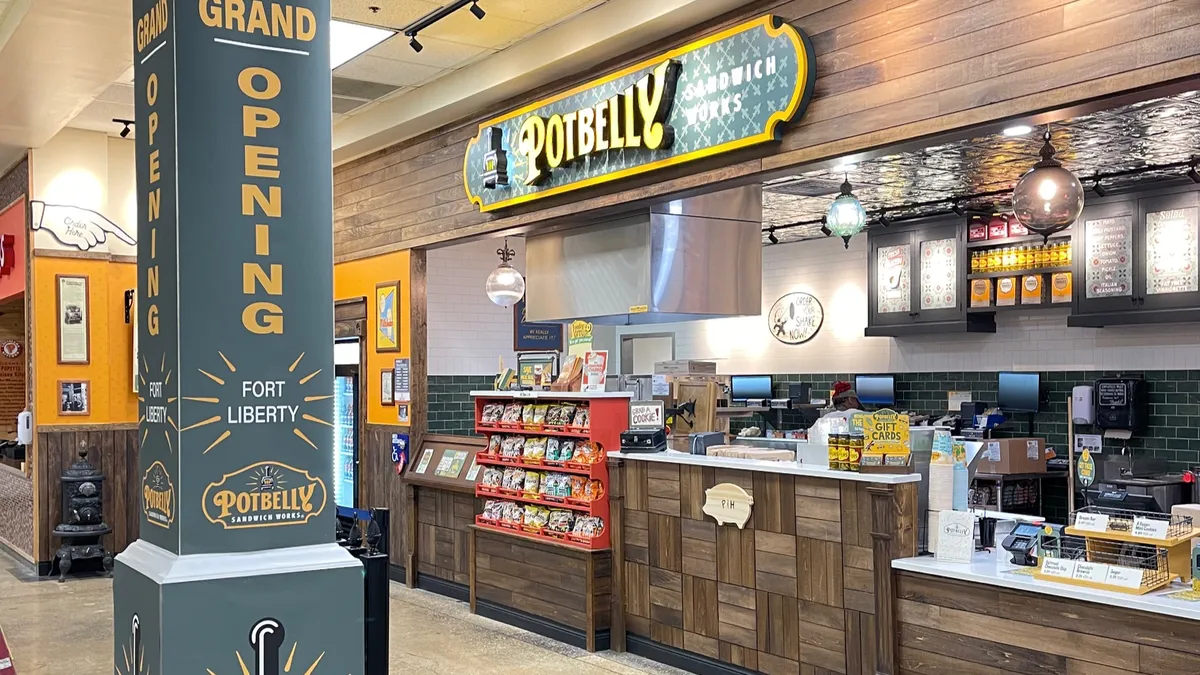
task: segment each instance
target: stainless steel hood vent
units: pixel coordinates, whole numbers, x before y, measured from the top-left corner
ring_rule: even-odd
[[[762,260],[761,229],[761,185],[751,186],[657,205],[644,212],[578,228],[526,237],[526,318],[532,322],[549,322],[581,319],[602,324],[635,325],[761,314]]]

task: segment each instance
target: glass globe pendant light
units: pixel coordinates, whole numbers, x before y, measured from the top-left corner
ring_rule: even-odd
[[[831,234],[842,238],[847,249],[851,237],[864,229],[867,221],[866,213],[861,203],[852,193],[852,187],[847,177],[841,186],[841,193],[831,204],[826,214],[826,227]]]
[[[489,275],[485,285],[485,290],[490,300],[497,305],[507,308],[513,305],[523,297],[526,288],[523,276],[509,263],[515,255],[515,251],[509,248],[505,237],[503,248],[496,249],[502,263]]]
[[[1051,142],[1050,131],[1048,127],[1044,135],[1044,144],[1040,152],[1041,159],[1033,168],[1021,177],[1014,188],[1012,199],[1014,214],[1019,222],[1032,232],[1042,235],[1045,241],[1048,237],[1069,227],[1079,216],[1084,206],[1085,190],[1078,178],[1054,158],[1056,151]]]

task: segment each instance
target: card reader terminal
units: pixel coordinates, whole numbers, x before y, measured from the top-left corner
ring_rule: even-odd
[[[1037,566],[1037,538],[1042,526],[1029,523],[1019,523],[1002,542],[1002,547],[1012,554],[1011,564],[1025,566]]]

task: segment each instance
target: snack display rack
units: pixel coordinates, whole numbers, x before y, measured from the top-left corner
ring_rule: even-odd
[[[610,547],[607,450],[620,448],[620,435],[628,426],[629,393],[517,392],[478,391],[471,394],[475,401],[475,429],[488,438],[488,449],[477,453],[474,460],[484,468],[485,475],[475,486],[475,495],[485,501],[485,512],[475,515],[476,527],[536,541],[590,551],[606,550]],[[496,419],[496,406],[501,406],[511,414]],[[519,405],[522,415],[515,420],[511,413]],[[557,416],[569,409],[569,420]]]

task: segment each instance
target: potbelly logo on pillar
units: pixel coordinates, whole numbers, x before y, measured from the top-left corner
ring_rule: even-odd
[[[802,115],[812,94],[815,78],[814,53],[805,34],[770,14],[726,30],[480,124],[478,135],[467,144],[463,177],[467,197],[483,211],[491,211],[779,139],[782,125]]]
[[[207,486],[203,495],[203,511],[210,523],[222,525],[223,529],[243,529],[302,524],[323,513],[327,498],[325,482],[305,471],[277,462],[266,461],[257,463],[223,476],[221,480]]]
[[[142,486],[143,514],[149,523],[168,529],[174,521],[175,515],[175,488],[167,469],[163,463],[155,460],[143,475]]]

